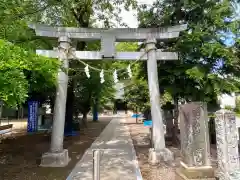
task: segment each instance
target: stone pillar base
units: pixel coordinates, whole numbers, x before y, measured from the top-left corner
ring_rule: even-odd
[[[180,167],[176,170],[176,174],[182,178],[184,180],[213,180],[217,179],[215,178],[214,169],[213,170],[212,166],[208,166],[194,167],[188,167],[187,165],[182,162],[180,163]]]
[[[148,160],[149,164],[155,166],[153,165],[158,165],[159,163],[160,162],[156,152],[154,149],[155,148],[150,148],[149,151],[149,156]]]
[[[65,149],[61,152],[57,152],[53,153],[54,152],[48,152],[42,155],[41,163],[40,166],[43,167],[63,167],[67,166],[69,162],[71,159],[69,158],[68,151],[69,150]]]
[[[160,151],[161,152],[157,152],[153,149],[155,148],[150,148],[149,151],[149,164],[154,165],[155,165],[159,164],[162,159],[165,163],[170,164],[172,163],[174,159],[174,155],[173,154],[169,149],[165,148]]]

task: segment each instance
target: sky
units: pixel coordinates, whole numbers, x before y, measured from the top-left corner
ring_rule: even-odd
[[[122,19],[123,17],[123,22],[127,24],[130,28],[137,28],[138,26],[137,16],[137,12],[133,10],[129,11],[123,10],[121,14]],[[138,4],[138,5],[145,4],[150,5],[156,0],[137,0]]]

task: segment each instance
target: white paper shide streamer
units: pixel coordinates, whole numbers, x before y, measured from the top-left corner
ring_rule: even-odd
[[[101,70],[100,75],[100,82],[101,84],[105,82],[104,77],[104,70]]]
[[[87,64],[86,67],[84,69],[87,77],[90,78],[89,68]]]
[[[131,67],[130,64],[127,69],[128,75],[131,79],[132,78],[132,74]]]
[[[117,73],[116,68],[113,74],[114,83],[118,83],[119,79],[118,81]]]

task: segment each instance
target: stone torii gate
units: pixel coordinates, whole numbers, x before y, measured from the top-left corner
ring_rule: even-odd
[[[82,28],[51,27],[42,25],[32,25],[29,27],[34,28],[37,36],[44,36],[50,38],[58,38],[59,45],[58,49],[50,50],[37,50],[37,54],[58,59],[63,63],[64,68],[69,68],[68,60],[76,58],[88,60],[103,60],[107,59],[122,60],[135,60],[142,56],[141,60],[147,60],[148,79],[151,107],[151,112],[153,124],[153,144],[155,153],[168,158],[170,154],[166,154],[167,150],[165,144],[162,115],[160,108],[160,98],[157,65],[157,60],[178,60],[178,54],[174,52],[162,52],[162,50],[156,50],[155,44],[157,40],[164,42],[170,39],[175,39],[179,37],[180,31],[186,30],[187,26],[185,25],[181,25],[165,28],[128,28],[106,29]],[[60,69],[58,75],[58,83],[57,85],[55,105],[53,120],[53,125],[50,151],[42,155],[41,166],[56,167],[62,167],[67,165],[70,159],[68,155],[68,150],[63,148],[64,127],[65,121],[65,112],[68,81],[68,75]],[[115,42],[146,42],[146,52],[115,52]],[[101,40],[101,52],[91,51],[77,51],[71,47],[71,38],[75,41],[86,41]],[[70,50],[73,53],[69,53]]]

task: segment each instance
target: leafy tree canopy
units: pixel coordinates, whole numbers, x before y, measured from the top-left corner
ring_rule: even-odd
[[[58,67],[59,67],[59,62],[56,60],[43,57],[36,55],[21,48],[9,42],[0,39],[0,99],[10,106],[15,106],[18,104],[24,103],[28,95],[29,89],[33,91],[43,91],[50,86],[55,86],[55,79]]]
[[[182,33],[178,41],[166,43],[158,43],[157,47],[162,49],[178,51],[179,53],[179,60],[174,62],[169,62],[159,63],[159,68],[158,66],[160,87],[163,88],[169,92],[174,96],[181,97],[192,100],[209,101],[216,100],[216,96],[224,92],[229,93],[235,91],[239,91],[239,80],[235,77],[239,77],[239,50],[236,44],[230,47],[225,45],[223,41],[225,34],[228,32],[238,33],[239,25],[239,21],[225,22],[226,17],[232,17],[233,13],[231,1],[227,0],[221,1],[214,1],[210,0],[206,1],[185,1],[165,0],[163,1],[158,1],[150,7],[141,7],[139,10],[139,15],[140,27],[147,27],[170,26],[184,23],[188,24],[188,30]]]

